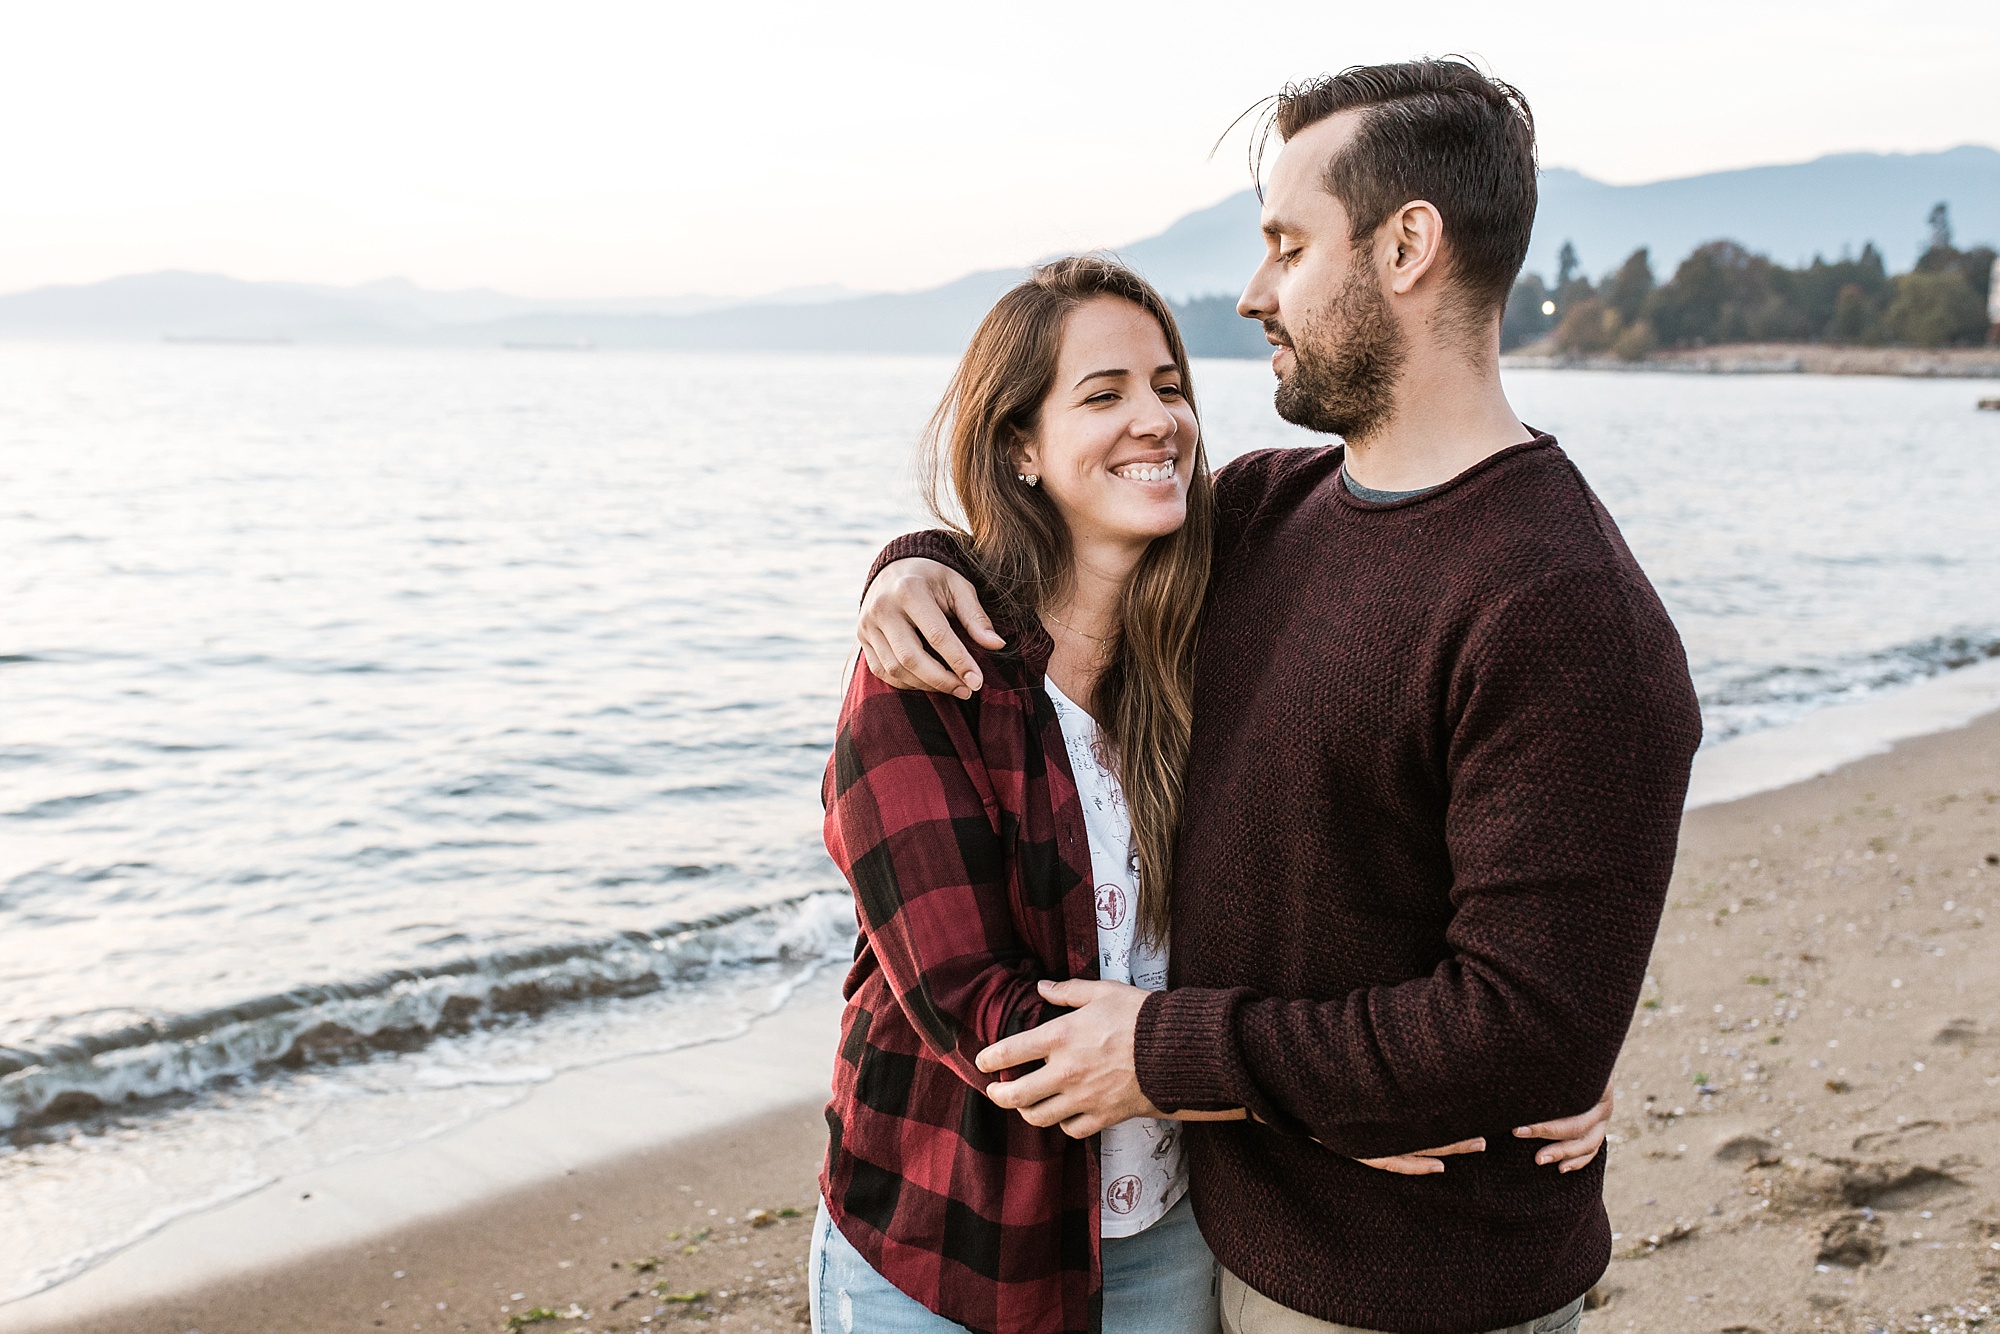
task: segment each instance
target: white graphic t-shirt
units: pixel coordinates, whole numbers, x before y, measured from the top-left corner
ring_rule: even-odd
[[[1058,716],[1081,800],[1094,877],[1100,979],[1163,991],[1167,974],[1167,950],[1142,941],[1136,929],[1139,872],[1126,803],[1116,774],[1099,752],[1097,726],[1092,718],[1049,681],[1045,684]],[[1135,1235],[1159,1220],[1186,1193],[1187,1179],[1178,1122],[1169,1119],[1134,1118],[1109,1128],[1100,1135],[1101,1235],[1114,1238]]]

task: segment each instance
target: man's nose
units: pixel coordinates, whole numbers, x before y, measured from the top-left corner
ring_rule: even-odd
[[[1253,273],[1241,295],[1236,307],[1237,313],[1244,318],[1263,321],[1273,317],[1277,308],[1275,285],[1271,277],[1271,262],[1267,257]]]

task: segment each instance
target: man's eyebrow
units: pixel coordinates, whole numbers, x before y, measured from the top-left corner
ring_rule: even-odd
[[[1274,238],[1282,234],[1297,235],[1302,234],[1295,225],[1283,218],[1274,217],[1262,224],[1261,228],[1262,234],[1269,238]]]

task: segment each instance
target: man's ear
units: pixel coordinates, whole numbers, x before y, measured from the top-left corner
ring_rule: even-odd
[[[1383,223],[1389,287],[1392,292],[1403,296],[1410,293],[1424,276],[1441,261],[1444,239],[1443,221],[1439,210],[1428,201],[1415,200],[1398,209]]]

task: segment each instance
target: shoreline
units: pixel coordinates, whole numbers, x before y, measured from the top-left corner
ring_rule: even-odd
[[[1610,356],[1572,356],[1557,354],[1544,343],[1535,343],[1501,357],[1501,369],[1547,369],[1698,374],[1766,374],[1867,375],[1909,378],[2000,379],[2000,346],[1928,349],[1798,344],[1736,344],[1658,352],[1633,362]]]
[[[516,1104],[422,1142],[275,1181],[248,1195],[173,1221],[68,1280],[0,1307],[7,1329],[54,1334],[160,1329],[162,1334],[396,1329],[503,1330],[522,1304],[496,1298],[522,1292],[530,1309],[596,1313],[541,1321],[536,1328],[604,1334],[700,1317],[753,1329],[801,1329],[806,1228],[790,1216],[757,1230],[742,1222],[750,1209],[811,1211],[824,1131],[818,1120],[839,1016],[839,961],[830,960],[785,1003],[739,1036],[563,1073]],[[1722,742],[1698,754],[1672,903],[1655,951],[1655,979],[1682,979],[1711,965],[1678,958],[1686,935],[1673,921],[1693,908],[1706,926],[1731,920],[1710,902],[1716,885],[1783,864],[1759,830],[1815,823],[1793,812],[1875,790],[1913,766],[1936,773],[1960,772],[2000,753],[2000,660],[1960,669],[1887,694],[1825,708],[1791,725]],[[1605,1290],[1630,1311],[1651,1308],[1649,1251],[1615,1262]],[[1606,1193],[1615,1211],[1644,1215],[1651,1208],[1624,1199],[1667,1168],[1624,1150]],[[555,1255],[573,1213],[598,1225],[590,1242],[626,1268]],[[1631,1141],[1679,1126],[1622,1092],[1617,1133]],[[436,1274],[427,1312],[404,1321],[411,1278]],[[674,1261],[632,1288],[629,1263],[666,1249]],[[1660,1018],[1642,1010],[1619,1075],[1641,1066],[1641,1034]],[[678,1288],[636,1306],[630,1292],[649,1292],[660,1271]],[[2000,1016],[1968,1015],[1974,1033],[2000,1035]],[[1735,964],[1700,985],[1742,989]],[[1909,810],[1935,798],[1896,794],[1882,800]],[[690,1236],[706,1225],[713,1237],[668,1246],[668,1231]],[[1686,1086],[1686,1071],[1643,1079]],[[708,1293],[700,1302],[665,1303],[665,1296]],[[697,1197],[721,1213],[687,1213]]]

